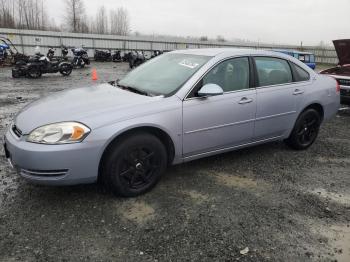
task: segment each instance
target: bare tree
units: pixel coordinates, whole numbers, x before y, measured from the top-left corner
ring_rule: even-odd
[[[226,42],[226,40],[223,36],[219,35],[218,35],[216,39],[216,41],[221,42]]]
[[[15,26],[15,21],[14,19],[13,12],[11,12],[11,1],[5,0],[0,0],[0,27],[9,28],[14,28]]]
[[[65,18],[68,27],[67,29],[72,32],[81,32],[86,30],[86,22],[84,21],[85,15],[85,11],[84,2],[81,0],[65,0],[67,14]]]
[[[120,35],[128,35],[130,31],[130,26],[129,15],[127,10],[121,7],[116,10],[117,11],[113,10],[110,13],[110,22],[111,34]]]
[[[98,10],[96,17],[94,32],[100,34],[104,34],[108,33],[108,19],[105,7],[103,6],[101,6]]]
[[[45,16],[44,0],[17,0],[16,3],[17,1],[16,26],[18,28],[31,29],[35,29],[44,30],[47,23]]]
[[[44,0],[0,0],[0,27],[15,28],[33,29],[37,29],[44,30],[46,23],[45,15]]]
[[[47,18],[44,0],[0,0],[0,27],[9,28],[44,30],[60,31],[60,30],[73,32],[88,33],[94,33],[105,34],[109,33],[117,35],[128,35],[130,32],[130,24],[128,11],[122,7],[110,12],[110,16],[109,18],[105,7],[101,6],[94,17],[87,17],[85,12],[84,3],[85,0],[64,0],[66,8],[65,25],[58,27],[53,19]]]

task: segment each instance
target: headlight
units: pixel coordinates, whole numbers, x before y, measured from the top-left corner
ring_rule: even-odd
[[[91,130],[83,124],[74,122],[63,122],[61,123],[52,124],[40,127],[32,131],[29,135],[27,139],[28,142],[47,144],[61,144],[76,143],[80,142],[89,134]]]

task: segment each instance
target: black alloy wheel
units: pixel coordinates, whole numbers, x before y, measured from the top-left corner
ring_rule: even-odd
[[[319,113],[314,109],[310,108],[301,113],[301,114],[297,120],[294,128],[290,136],[286,141],[289,146],[295,149],[300,150],[306,149],[312,145],[315,141],[318,135],[321,123],[321,117]]]
[[[155,186],[164,172],[167,166],[167,152],[165,147],[159,139],[153,135],[140,133],[122,138],[121,141],[110,147],[107,151],[102,163],[101,170],[101,177],[106,186],[110,189],[117,195],[127,197],[131,197],[143,194]]]
[[[122,159],[122,161],[119,167],[118,174],[124,185],[134,190],[139,190],[144,188],[148,185],[151,180],[153,175],[159,171],[160,165],[160,161],[156,158],[156,154],[153,148],[144,146],[140,146],[133,149],[126,153],[126,154]]]

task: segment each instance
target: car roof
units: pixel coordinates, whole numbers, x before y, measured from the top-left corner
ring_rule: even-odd
[[[190,49],[178,50],[171,52],[174,53],[183,54],[194,55],[198,55],[214,57],[220,55],[226,56],[253,55],[270,55],[284,57],[283,53],[275,52],[272,50],[268,51],[268,50],[253,49],[235,48],[204,48],[202,49]]]
[[[271,51],[282,52],[293,53],[300,54],[313,55],[313,53],[309,52],[300,51],[296,50],[292,50],[280,49],[274,49]]]

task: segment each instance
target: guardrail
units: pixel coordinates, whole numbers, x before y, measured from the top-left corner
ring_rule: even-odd
[[[104,49],[130,51],[131,50],[142,50],[147,51],[160,50],[169,51],[178,49],[195,48],[218,48],[231,47],[240,48],[263,49],[278,49],[297,50],[315,53],[317,63],[336,64],[339,62],[334,48],[323,48],[312,46],[304,46],[304,47],[289,45],[269,45],[265,44],[259,45],[247,45],[228,42],[204,41],[195,41],[179,38],[160,38],[144,37],[103,35],[60,32],[8,29],[0,28],[0,35],[7,37],[11,40],[20,51],[29,55],[34,53],[34,47],[39,46],[42,52],[47,52],[48,47],[59,48],[63,45],[70,47],[78,47],[83,45],[88,51],[89,56],[92,57],[95,49]],[[60,50],[57,54],[60,55]]]

